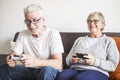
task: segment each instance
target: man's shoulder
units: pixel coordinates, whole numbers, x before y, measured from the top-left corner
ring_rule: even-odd
[[[51,28],[47,28],[48,31],[53,32],[59,32],[55,29]]]
[[[23,36],[27,36],[31,34],[30,33],[28,30],[23,30],[19,32],[19,36],[20,34],[23,38]]]
[[[50,34],[60,34],[58,33],[60,32],[55,29],[51,28],[47,28],[47,32]]]
[[[30,31],[26,30],[21,30],[20,33],[28,33]]]
[[[21,33],[19,34],[28,34],[30,32],[27,30],[23,30],[19,32]]]

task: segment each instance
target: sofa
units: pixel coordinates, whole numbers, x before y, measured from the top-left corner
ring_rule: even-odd
[[[60,32],[60,33],[62,40],[64,48],[64,53],[62,54],[63,60],[63,69],[65,69],[69,67],[69,66],[66,65],[65,59],[69,52],[72,47],[72,44],[73,46],[75,39],[76,41],[76,38],[87,35],[89,33],[87,32]],[[115,41],[117,45],[119,51],[120,53],[120,32],[105,32],[103,33],[113,38]],[[108,80],[120,80],[120,61],[115,71],[113,72],[108,73],[110,74],[110,79]],[[8,54],[0,54],[0,64],[5,63],[5,59],[7,55]],[[15,42],[19,33],[18,31],[15,35],[14,39],[12,40]]]

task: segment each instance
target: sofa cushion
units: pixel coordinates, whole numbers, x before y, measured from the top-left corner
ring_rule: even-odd
[[[108,73],[110,74],[110,80],[120,80],[120,61],[115,71],[113,72]],[[120,54],[120,37],[113,37],[113,38],[115,41],[118,48]]]

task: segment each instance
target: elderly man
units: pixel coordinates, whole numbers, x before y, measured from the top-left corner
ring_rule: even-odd
[[[12,51],[9,56],[8,55],[6,59],[8,66],[5,67],[7,71],[7,75],[9,79],[7,80],[23,80],[27,79],[32,80],[53,80],[55,79],[57,74],[62,68],[62,60],[63,46],[59,32],[44,25],[45,19],[43,9],[37,4],[30,4],[32,5],[28,5],[24,10],[25,19],[24,21],[27,26],[27,30],[25,30],[21,31],[17,39],[15,46],[14,46]],[[15,64],[17,63],[14,57],[16,57],[17,56],[21,58],[19,58],[21,63],[22,64]],[[4,70],[3,73],[4,75]]]

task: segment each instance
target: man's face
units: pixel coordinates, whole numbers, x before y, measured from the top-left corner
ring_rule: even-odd
[[[26,16],[25,22],[27,26],[27,27],[30,31],[32,34],[39,34],[41,31],[43,27],[44,23],[44,17],[40,16],[41,15],[37,12],[31,12],[25,15],[25,18]]]

